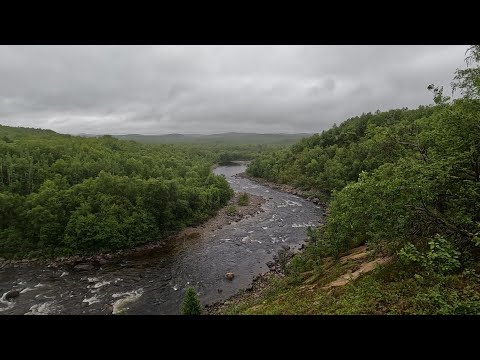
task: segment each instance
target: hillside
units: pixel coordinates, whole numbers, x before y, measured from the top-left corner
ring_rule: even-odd
[[[455,101],[444,95],[442,87],[428,86],[434,95],[435,106],[422,106],[414,110],[402,109],[367,114],[347,120],[339,126],[305,139],[288,148],[258,157],[247,170],[250,175],[278,182],[292,184],[305,190],[323,195],[329,205],[329,214],[325,226],[309,229],[310,242],[305,252],[293,259],[285,269],[286,279],[271,283],[268,291],[226,311],[254,313],[365,313],[478,314],[480,295],[480,70],[480,46],[473,46],[470,51],[468,68],[456,72],[453,85],[463,96]],[[368,248],[368,257],[390,257],[391,262],[337,290],[325,290],[326,279],[332,281],[349,268],[339,259],[363,244]],[[350,263],[350,275],[357,270],[360,263]]]

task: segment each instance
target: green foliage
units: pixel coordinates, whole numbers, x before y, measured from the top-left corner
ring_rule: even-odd
[[[410,243],[404,246],[399,253],[400,258],[409,264],[415,264],[420,266],[428,274],[432,273],[443,274],[447,274],[457,270],[461,267],[460,258],[461,253],[453,248],[453,245],[443,237],[437,234],[435,237],[428,242],[429,249],[424,253],[418,250],[416,246]]]
[[[182,135],[178,134],[160,135],[119,135],[114,137],[123,140],[129,140],[149,144],[175,144],[176,148],[194,152],[219,164],[225,165],[235,161],[254,159],[258,154],[272,152],[284,148],[305,136],[308,134],[262,134],[224,133],[226,134],[202,135]]]
[[[247,193],[245,192],[243,192],[239,197],[237,203],[238,205],[243,206],[247,206],[249,203],[249,197]]]
[[[480,247],[480,223],[477,223],[477,231],[474,235],[473,237],[473,241],[477,247]]]
[[[271,181],[282,183],[289,183],[301,188],[319,190],[330,193],[334,190],[341,190],[347,183],[357,181],[359,174],[363,171],[371,171],[386,163],[393,163],[403,156],[415,150],[414,143],[405,145],[403,137],[414,137],[418,131],[414,121],[432,114],[436,108],[431,106],[421,106],[416,110],[401,109],[391,110],[387,112],[368,113],[347,120],[339,126],[304,139],[297,143],[285,149],[260,155],[251,163],[247,170],[250,175],[265,178]]]
[[[480,239],[480,101],[479,97],[480,77],[478,63],[480,59],[480,46],[471,46],[467,60],[468,68],[456,72],[454,88],[460,90],[465,97],[453,100],[443,94],[443,88],[432,84],[427,88],[434,93],[435,106],[421,106],[416,110],[400,109],[366,114],[350,119],[331,129],[304,139],[288,148],[272,153],[260,155],[247,169],[247,173],[274,181],[290,183],[299,187],[325,191],[331,194],[329,217],[323,232],[311,230],[309,234],[322,254],[336,256],[353,247],[366,244],[375,252],[394,254],[403,249],[404,256],[426,252],[419,261],[439,271],[455,270],[465,260],[478,258]]]
[[[341,250],[338,247],[337,242],[330,241],[326,238],[325,233],[323,228],[311,227],[307,227],[307,235],[309,239],[311,246],[308,246],[305,251],[309,257],[313,257],[319,265],[321,262],[321,258],[331,256],[335,256],[339,254]]]
[[[195,290],[192,288],[188,288],[186,291],[184,299],[182,305],[182,314],[185,315],[201,315],[202,308],[199,300]]]
[[[89,254],[101,250],[112,250],[130,247],[164,237],[184,227],[202,222],[227,204],[233,193],[225,178],[211,173],[211,167],[218,159],[218,154],[207,147],[193,149],[185,146],[163,145],[146,145],[120,140],[107,136],[96,138],[84,138],[58,134],[51,131],[0,126],[0,257],[52,255]]]
[[[456,71],[454,80],[452,83],[452,90],[460,90],[463,95],[467,98],[474,99],[480,99],[480,67],[468,67],[465,69],[459,69]],[[472,45],[467,51],[468,55],[465,60],[468,66],[474,64],[480,63],[480,45]]]
[[[289,272],[288,264],[292,256],[292,254],[290,250],[280,249],[277,254],[278,258],[278,263],[280,268],[282,272],[287,273]]]
[[[229,205],[227,208],[227,215],[229,216],[233,216],[237,214],[237,207],[236,209],[235,205]]]

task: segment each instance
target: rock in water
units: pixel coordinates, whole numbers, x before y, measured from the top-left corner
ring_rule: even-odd
[[[234,273],[232,272],[227,272],[225,275],[226,279],[231,281],[231,279],[232,281],[234,277]]]
[[[20,295],[19,291],[15,290],[12,290],[8,291],[5,295],[5,299],[8,300],[19,296]]]
[[[109,262],[107,260],[101,257],[97,259],[97,262],[101,265],[105,265]]]
[[[94,268],[94,266],[90,264],[79,264],[74,267],[75,272],[76,271],[86,271],[93,270]]]

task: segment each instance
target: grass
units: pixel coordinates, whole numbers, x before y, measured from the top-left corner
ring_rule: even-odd
[[[331,265],[325,264],[322,271],[312,270],[300,272],[292,271],[284,278],[272,277],[261,293],[248,293],[239,301],[233,301],[224,309],[223,314],[255,314],[259,315],[280,314],[437,314],[480,314],[480,278],[474,270],[450,275],[436,275],[426,278],[416,275],[397,261],[379,267],[344,286],[328,290],[322,289],[322,287],[350,269],[356,269],[358,262],[353,261],[345,264],[335,263]]]

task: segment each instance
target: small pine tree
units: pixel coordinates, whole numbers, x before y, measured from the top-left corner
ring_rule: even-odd
[[[245,192],[241,194],[238,199],[238,205],[243,206],[245,206],[249,204],[249,198],[247,193]]]
[[[184,300],[182,306],[182,314],[185,315],[200,315],[201,313],[201,305],[194,289],[192,288],[188,288],[185,294]]]

